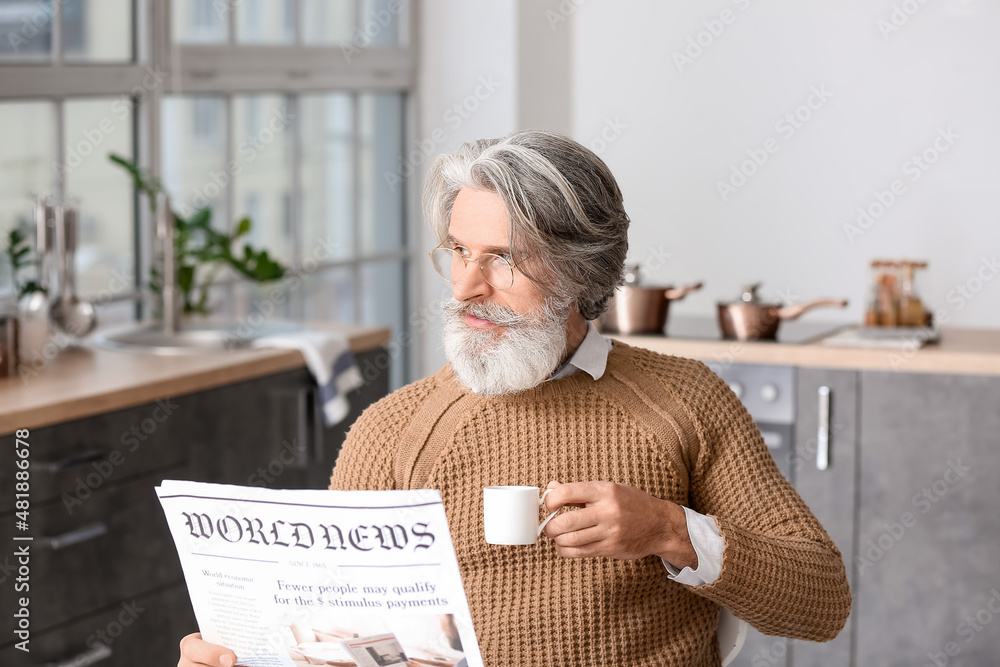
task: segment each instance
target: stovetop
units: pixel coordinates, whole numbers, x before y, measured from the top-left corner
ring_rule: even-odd
[[[779,326],[776,341],[756,341],[762,343],[803,344],[819,340],[851,324],[847,322],[816,321],[807,319],[783,321]],[[723,340],[717,318],[705,317],[688,317],[669,315],[666,336],[670,338],[696,340]]]

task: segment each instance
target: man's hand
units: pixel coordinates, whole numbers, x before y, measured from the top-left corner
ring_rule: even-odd
[[[652,555],[660,556],[676,568],[697,567],[698,559],[688,535],[685,514],[682,507],[672,502],[656,498],[634,487],[610,482],[581,482],[562,484],[551,482],[547,487],[553,490],[546,496],[545,504],[550,512],[567,505],[575,505],[583,509],[561,514],[550,521],[543,532],[555,541],[557,553],[561,556],[573,558],[588,557],[605,557],[617,559],[639,559]]]
[[[236,656],[234,652],[222,646],[209,643],[203,640],[199,632],[185,636],[180,643],[181,656],[177,667],[233,667],[236,662]]]

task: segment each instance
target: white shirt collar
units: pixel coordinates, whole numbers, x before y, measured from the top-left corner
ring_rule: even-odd
[[[588,331],[583,341],[570,358],[551,375],[547,381],[560,379],[572,375],[581,370],[586,372],[595,380],[601,379],[606,369],[608,356],[613,344],[611,340],[602,336],[592,322],[588,322]]]

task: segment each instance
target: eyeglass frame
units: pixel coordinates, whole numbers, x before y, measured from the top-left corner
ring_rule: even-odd
[[[475,257],[466,258],[453,248],[447,248],[444,244],[449,242],[449,239],[444,239],[435,247],[428,254],[436,273],[451,284],[453,284],[453,280],[444,276],[438,271],[434,262],[433,253],[440,249],[447,250],[455,254],[458,258],[462,260],[466,270],[469,262],[475,262],[484,280],[492,287],[500,291],[505,291],[513,288],[514,276],[514,270],[518,266],[498,253],[482,253]],[[483,268],[479,261],[482,257],[488,255],[498,258],[507,264],[511,273],[511,282],[510,286],[503,288],[495,286],[489,281]]]

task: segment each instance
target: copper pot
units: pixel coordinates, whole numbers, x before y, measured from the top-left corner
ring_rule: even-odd
[[[740,301],[728,303],[717,303],[720,330],[724,339],[745,341],[758,340],[775,340],[778,328],[782,320],[793,320],[808,310],[821,306],[846,307],[848,302],[844,299],[821,299],[805,303],[784,306],[762,302],[757,295],[758,283],[746,288]]]
[[[666,324],[670,301],[681,299],[689,293],[702,287],[700,282],[676,288],[671,286],[661,287],[646,287],[637,285],[637,271],[633,268],[628,268],[626,278],[626,284],[618,289],[611,300],[608,310],[599,318],[599,326],[603,332],[627,334],[662,334]]]

